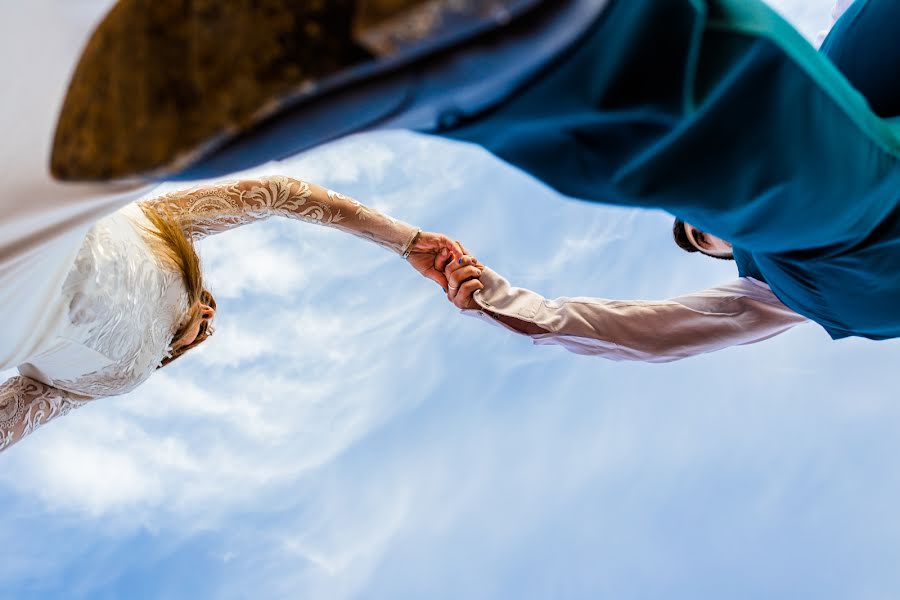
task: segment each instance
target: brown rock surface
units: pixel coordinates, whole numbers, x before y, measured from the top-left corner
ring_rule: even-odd
[[[120,0],[91,37],[74,74],[59,119],[51,161],[52,175],[61,180],[106,180],[150,173],[184,162],[225,133],[242,130],[273,111],[278,102],[303,89],[304,85],[368,58],[369,54],[351,40],[356,0]]]

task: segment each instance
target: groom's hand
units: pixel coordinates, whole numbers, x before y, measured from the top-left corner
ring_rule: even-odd
[[[480,307],[473,297],[474,292],[485,287],[479,280],[485,266],[480,264],[476,258],[469,255],[465,255],[446,265],[444,273],[448,281],[447,292],[448,299],[456,306],[461,309],[479,309]]]

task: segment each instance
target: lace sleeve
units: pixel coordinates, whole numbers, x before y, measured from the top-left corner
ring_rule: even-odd
[[[38,427],[59,416],[64,415],[74,408],[80,407],[87,402],[89,398],[72,394],[43,384],[25,376],[16,376],[8,380],[0,386],[0,451],[4,450],[32,432]]]
[[[336,228],[374,242],[398,254],[403,254],[412,242],[418,230],[366,206],[353,199],[311,183],[283,176],[275,176],[252,180],[245,180],[195,188],[166,195],[141,203],[162,212],[166,212],[181,220],[187,233],[195,240],[272,216],[281,216]]]

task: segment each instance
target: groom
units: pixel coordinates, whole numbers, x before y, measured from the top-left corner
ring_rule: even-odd
[[[780,334],[806,319],[783,303],[768,284],[751,253],[677,218],[673,226],[674,242],[685,251],[737,262],[740,278],[730,284],[662,302],[617,301],[589,298],[560,298],[550,302],[534,292],[510,286],[507,281],[468,255],[458,262],[442,261],[449,284],[448,299],[464,312],[532,337],[536,344],[558,344],[575,353],[595,355],[614,360],[670,361],[731,346],[758,342]],[[896,3],[858,0],[836,24],[821,49],[866,98],[873,110],[885,118],[900,115],[900,87],[884,75],[900,66],[900,47],[891,37],[891,27],[900,21],[900,9]],[[882,324],[897,310],[898,293],[888,285],[893,273],[880,272],[878,266],[893,265],[897,254],[897,228],[893,214],[864,240],[851,242],[851,247],[829,246],[827,256],[815,251],[789,252],[779,260],[797,262],[792,274],[815,272],[806,263],[837,279],[836,286],[855,276],[857,284],[818,300],[866,303],[882,312],[872,321]],[[835,338],[849,333],[819,320]],[[808,217],[814,226],[821,225],[813,211]],[[852,275],[841,269],[845,265],[853,266]],[[823,287],[823,282],[813,280],[809,284]]]

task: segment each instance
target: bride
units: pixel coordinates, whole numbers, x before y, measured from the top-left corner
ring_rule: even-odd
[[[55,316],[34,338],[42,341],[20,364],[0,364],[0,370],[18,365],[19,375],[0,385],[0,452],[49,421],[95,398],[125,394],[144,382],[156,369],[162,368],[211,336],[217,302],[204,285],[200,262],[192,244],[202,238],[274,215],[330,226],[371,241],[405,258],[417,272],[446,288],[447,282],[442,268],[451,257],[462,257],[461,246],[445,236],[424,231],[382,214],[350,198],[308,182],[281,175],[201,187],[127,205],[115,213],[97,222],[88,232],[71,268],[60,273]]]

